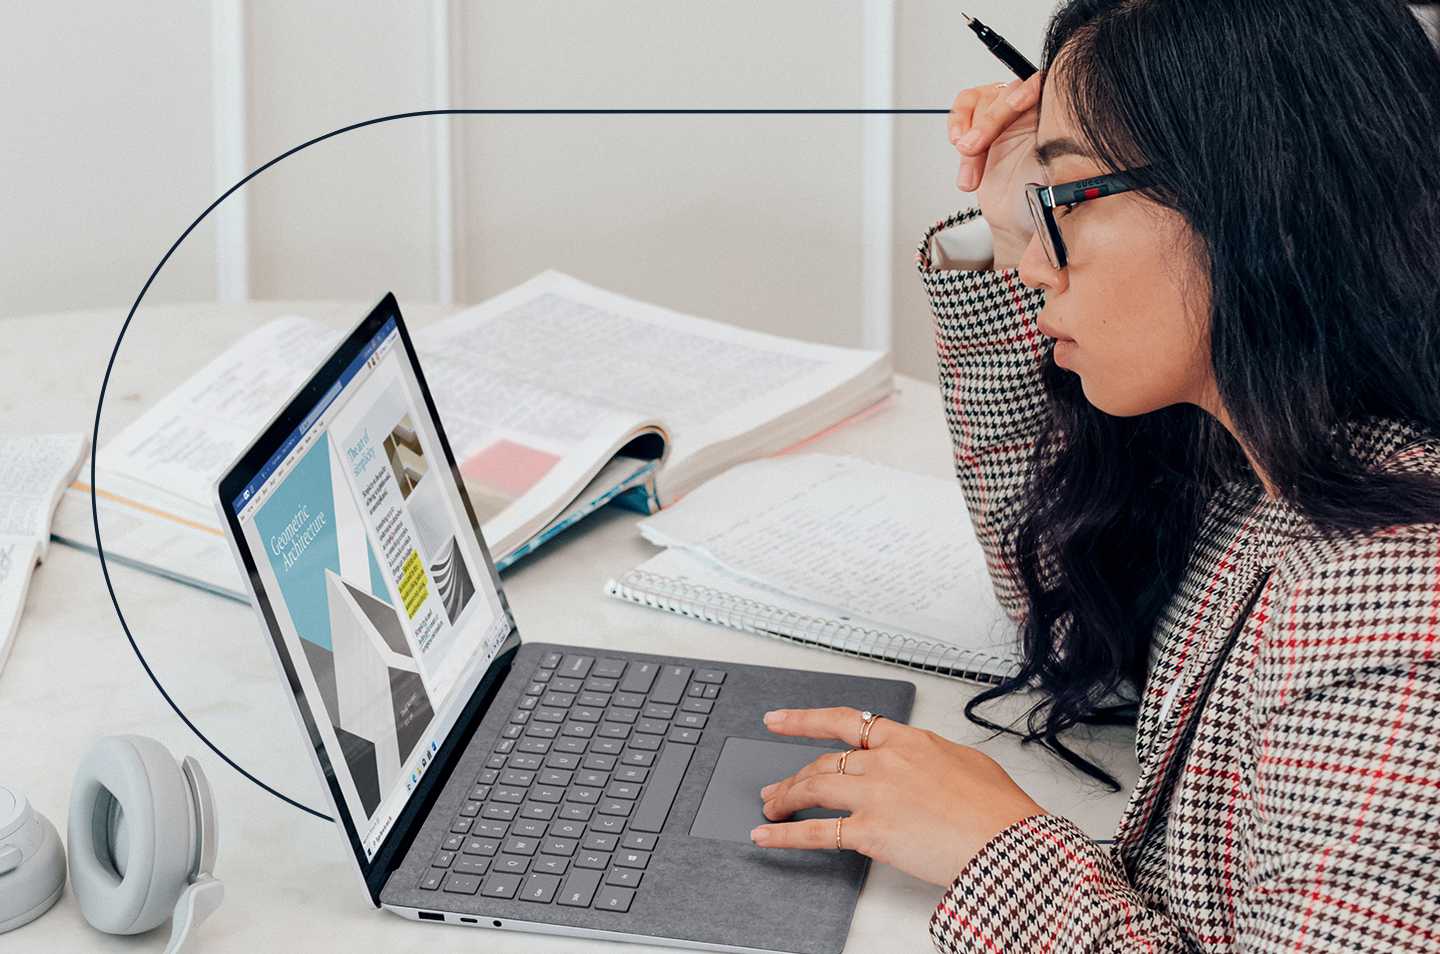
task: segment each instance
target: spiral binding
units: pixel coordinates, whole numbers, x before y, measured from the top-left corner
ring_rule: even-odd
[[[635,569],[619,580],[610,580],[606,588],[607,595],[668,612],[741,631],[780,638],[790,642],[949,677],[987,683],[1000,683],[1003,673],[1014,671],[1015,661],[991,654],[902,634],[887,632],[841,620],[827,619],[777,607],[747,597]]]

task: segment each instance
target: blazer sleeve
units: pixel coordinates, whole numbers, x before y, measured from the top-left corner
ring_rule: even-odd
[[[1008,614],[1018,622],[1026,615],[1023,590],[1000,545],[1004,535],[1021,515],[1026,474],[1031,454],[1048,412],[1040,371],[1054,343],[1041,334],[1035,321],[1044,303],[1043,293],[1023,286],[1016,269],[990,270],[947,269],[932,260],[931,241],[938,233],[978,218],[979,210],[967,210],[935,223],[925,234],[916,259],[933,315],[940,390],[953,445],[955,468],[978,540],[983,548],[997,597]]]

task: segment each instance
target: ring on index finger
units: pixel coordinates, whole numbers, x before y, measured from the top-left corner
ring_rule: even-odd
[[[840,754],[836,772],[840,775],[846,775],[847,762],[850,755],[857,750],[852,748]]]
[[[869,739],[874,723],[884,717],[879,714],[866,710],[861,712],[862,725],[859,737],[859,748],[867,751],[870,747]]]

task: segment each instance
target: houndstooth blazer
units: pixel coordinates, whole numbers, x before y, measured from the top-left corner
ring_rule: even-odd
[[[1182,583],[1158,622],[1137,728],[1140,774],[1111,847],[1100,847],[1066,819],[1043,814],[1019,822],[994,837],[960,872],[933,913],[929,932],[941,952],[1438,951],[1440,943],[1440,524],[1397,527],[1343,540],[1323,540],[1294,508],[1238,481],[1212,499]],[[1044,295],[1020,284],[1017,271],[944,270],[931,266],[930,237],[977,214],[969,211],[935,223],[916,260],[934,312],[940,383],[960,481],[1000,599],[1014,616],[1024,613],[1021,591],[1000,557],[997,540],[1019,515],[1026,458],[1047,412],[1037,371],[1052,345],[1035,325]],[[1440,472],[1440,442],[1400,423],[1372,420],[1357,430],[1356,449],[1369,466]],[[1188,756],[1175,758],[1185,732],[1190,731]]]

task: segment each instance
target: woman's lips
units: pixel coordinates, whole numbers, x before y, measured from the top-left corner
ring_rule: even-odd
[[[1042,318],[1037,321],[1037,325],[1042,334],[1058,341],[1072,341],[1075,340],[1061,333]]]

